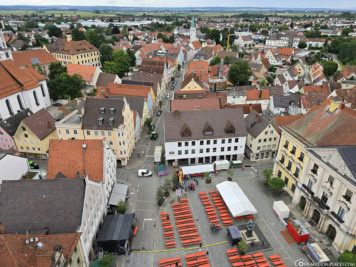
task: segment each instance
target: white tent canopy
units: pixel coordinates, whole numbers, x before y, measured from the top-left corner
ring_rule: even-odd
[[[124,184],[115,183],[112,190],[109,200],[109,205],[117,206],[119,202],[121,200],[125,202],[126,200],[127,195],[128,191],[128,185]]]
[[[202,165],[198,165],[182,167],[181,170],[182,168],[183,175],[188,175],[200,173],[207,173],[214,172],[214,169],[212,164],[206,164]]]
[[[233,217],[250,215],[253,214],[257,214],[257,211],[241,189],[236,182],[224,181],[216,186],[218,191],[220,194],[231,213]]]

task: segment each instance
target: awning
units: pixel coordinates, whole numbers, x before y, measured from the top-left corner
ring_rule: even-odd
[[[128,191],[128,185],[124,184],[115,183],[112,190],[109,200],[109,205],[117,206],[120,200],[125,201],[126,201],[126,199]]]
[[[214,172],[214,169],[212,164],[205,164],[203,165],[198,165],[182,167],[181,168],[184,175],[188,175],[200,173],[207,173]]]
[[[241,189],[236,182],[224,181],[216,186],[218,191],[223,199],[233,217],[250,215],[253,214],[257,214],[257,211]]]

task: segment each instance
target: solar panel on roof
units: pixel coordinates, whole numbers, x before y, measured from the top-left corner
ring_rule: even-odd
[[[40,64],[40,62],[38,58],[32,58],[30,59],[32,63],[33,64]]]

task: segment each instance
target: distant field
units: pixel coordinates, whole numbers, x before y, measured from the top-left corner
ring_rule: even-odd
[[[88,11],[61,11],[57,10],[53,11],[47,11],[25,10],[0,10],[0,15],[12,15],[10,14],[19,15],[31,15],[32,13],[36,13],[40,15],[49,15],[53,14],[56,16],[76,16],[80,15],[82,17],[112,16],[121,15],[125,15],[140,16],[144,14],[156,16],[171,16],[175,14],[190,16],[194,15],[198,17],[209,17],[228,16],[235,15],[245,13],[241,11],[237,12],[175,12],[131,12],[133,11],[127,12],[121,12],[123,11],[112,13],[96,13]],[[259,14],[268,15],[272,15],[276,14],[282,16],[301,16],[308,15],[308,16],[312,15],[327,16],[327,14],[314,13],[308,12],[283,12],[279,13],[271,12],[267,12],[263,13],[257,13]]]

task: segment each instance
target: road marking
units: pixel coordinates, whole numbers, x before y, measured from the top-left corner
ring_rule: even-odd
[[[150,210],[140,209],[134,209],[137,211],[143,211],[156,212],[154,210]]]
[[[256,173],[257,171],[254,167],[251,167]]]
[[[148,201],[138,200],[136,202],[151,203],[157,203],[153,201]]]
[[[143,220],[143,224],[142,231],[144,230],[144,225],[145,221],[151,221],[154,219],[150,218],[146,218]]]
[[[140,184],[138,184],[138,187],[140,187]]]

